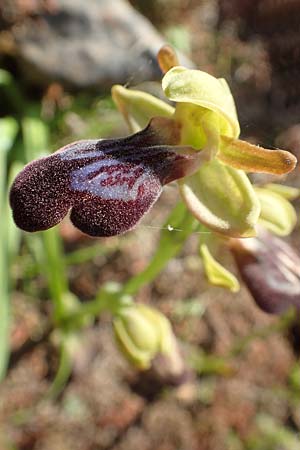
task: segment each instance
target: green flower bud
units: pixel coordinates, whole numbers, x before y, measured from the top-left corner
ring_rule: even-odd
[[[115,336],[121,351],[126,358],[134,365],[142,370],[150,368],[153,359],[159,354],[165,354],[172,352],[174,340],[170,323],[164,315],[158,311],[148,306],[140,304],[134,304],[130,306],[122,308],[118,314],[114,319],[113,323]]]

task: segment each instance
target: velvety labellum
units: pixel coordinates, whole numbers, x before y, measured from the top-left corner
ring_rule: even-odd
[[[197,158],[189,148],[173,147],[160,144],[164,141],[150,124],[145,130],[130,137],[111,140],[89,140],[76,142],[67,146],[50,156],[34,161],[26,166],[16,179],[11,190],[10,200],[16,225],[27,231],[35,231],[47,229],[59,223],[72,207],[70,218],[76,227],[88,234],[94,236],[110,236],[120,234],[134,227],[157,199],[161,192],[163,185],[194,171],[197,166]]]

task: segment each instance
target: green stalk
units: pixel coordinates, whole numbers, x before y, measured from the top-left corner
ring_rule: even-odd
[[[73,326],[81,321],[83,317],[95,317],[104,311],[108,311],[114,314],[127,302],[131,300],[131,296],[145,285],[153,281],[159,273],[163,270],[167,263],[179,253],[190,234],[194,232],[205,231],[203,226],[189,213],[183,203],[178,203],[169,216],[162,230],[159,243],[155,253],[145,270],[136,276],[131,278],[126,284],[115,292],[111,292],[104,287],[100,291],[95,299],[80,306],[77,311],[67,316],[66,320],[70,326],[73,321]]]
[[[67,307],[64,303],[64,297],[68,290],[68,285],[66,275],[66,268],[64,262],[64,258],[61,239],[56,228],[43,232],[42,239],[44,250],[44,261],[45,263],[44,268],[47,278],[49,292],[54,305],[54,321],[59,324],[66,312]]]
[[[9,262],[8,225],[7,180],[7,156],[8,152],[13,145],[18,128],[17,124],[13,118],[3,118],[0,124],[0,211],[3,213],[0,221],[0,240],[1,244],[0,251],[0,381],[5,377],[8,362],[9,352],[9,339],[10,317],[10,311]]]
[[[62,342],[60,350],[59,365],[54,379],[51,385],[47,394],[47,397],[54,399],[58,396],[65,386],[71,374],[72,368],[72,359],[69,351],[65,342]]]
[[[152,282],[164,268],[170,260],[176,256],[181,250],[188,237],[194,232],[200,230],[202,226],[187,210],[185,205],[182,203],[178,203],[169,216],[162,230],[159,242],[156,251],[149,264],[144,271],[133,277],[124,286],[123,291],[124,293],[133,295],[146,284]]]
[[[0,251],[0,319],[1,323],[0,328],[0,381],[4,378],[6,372],[9,352],[9,335],[10,313],[10,306],[8,274],[8,252],[7,229],[6,210],[7,212],[6,201],[6,154],[0,150],[0,211],[4,212],[0,221],[0,240],[1,244]]]
[[[114,315],[118,313],[120,309],[129,304],[133,301],[131,296],[123,293],[122,286],[117,283],[110,282],[102,287],[94,300],[87,302],[78,306],[77,310],[69,313],[64,319],[65,330],[76,329],[85,325],[87,319],[91,319],[98,316],[103,312],[108,312]]]

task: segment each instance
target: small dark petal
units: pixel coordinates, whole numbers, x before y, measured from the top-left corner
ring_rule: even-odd
[[[122,139],[78,141],[65,147],[52,155],[28,164],[17,177],[11,189],[10,202],[16,224],[21,228],[27,231],[45,230],[59,223],[72,207],[71,219],[75,225],[84,232],[93,236],[110,236],[122,233],[133,228],[158,198],[163,185],[193,172],[199,163],[194,151],[190,149],[163,145],[170,131],[164,132],[160,129],[160,136],[155,131],[157,124],[154,119],[147,128],[139,133]],[[158,117],[159,127],[163,124]]]
[[[300,257],[288,243],[264,230],[260,232],[257,238],[241,240],[237,240],[233,242],[232,251],[242,278],[252,295],[258,306],[264,311],[268,313],[279,314],[286,312],[289,308],[294,307],[300,311]]]

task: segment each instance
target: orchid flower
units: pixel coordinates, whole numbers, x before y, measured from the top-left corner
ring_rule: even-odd
[[[229,241],[230,250],[234,257],[240,275],[256,303],[264,312],[275,314],[285,313],[292,308],[300,309],[300,257],[296,249],[289,243],[283,240],[282,237],[288,236],[296,226],[297,220],[296,212],[290,201],[300,197],[300,189],[280,184],[269,184],[255,188],[261,205],[261,210],[257,236],[249,239],[233,239]]]
[[[160,195],[163,185],[177,179],[192,173],[198,166],[199,156],[189,146],[167,146],[165,133],[162,127],[167,122],[163,119],[153,119],[144,130],[128,137],[118,139],[84,140],[70,144],[51,155],[31,162],[18,174],[11,188],[10,199],[14,220],[19,227],[27,231],[45,230],[59,223],[71,209],[70,218],[74,225],[89,236],[111,236],[123,233],[134,227],[141,218],[150,208]]]
[[[131,130],[136,131],[144,127],[151,116],[156,115],[170,118],[169,124],[177,131],[173,144],[190,146],[202,155],[201,164],[196,172],[179,180],[180,193],[188,208],[199,221],[212,230],[229,237],[250,237],[256,234],[255,228],[260,216],[260,202],[256,193],[245,172],[261,172],[278,175],[286,174],[294,169],[297,161],[291,153],[283,150],[269,150],[238,139],[240,128],[233,97],[225,80],[216,78],[209,74],[198,70],[192,70],[179,66],[176,55],[168,45],[159,51],[158,58],[162,71],[166,72],[162,80],[162,89],[167,99],[174,102],[175,108],[147,93],[114,85],[112,92],[113,98],[124,116]]]
[[[297,249],[293,248],[291,244],[283,240],[282,237],[288,236],[296,226],[297,220],[296,212],[290,201],[300,197],[300,189],[280,184],[267,184],[263,186],[255,186],[255,191],[260,201],[261,209],[257,230],[257,236],[247,239],[233,239],[227,240],[227,244],[234,258],[239,273],[257,305],[265,312],[275,314],[285,313],[292,308],[300,309],[300,259]],[[224,243],[214,234],[214,245],[201,244],[200,251],[206,277],[211,284],[224,287],[235,293],[239,288],[239,283],[236,277],[216,261],[212,255],[214,247],[218,247],[218,242],[221,246],[224,253]]]
[[[148,211],[158,198],[165,184],[178,180],[182,197],[187,207],[198,220],[209,228],[228,237],[247,237],[255,235],[255,228],[260,215],[260,200],[245,172],[263,172],[275,174],[283,174],[293,170],[296,164],[296,158],[285,150],[267,150],[238,139],[240,129],[233,98],[225,80],[216,78],[202,71],[187,69],[178,65],[174,52],[167,45],[159,52],[158,59],[161,67],[165,74],[162,81],[162,89],[168,100],[175,103],[175,107],[147,93],[118,86],[113,87],[112,96],[134,134],[125,138],[81,141],[70,144],[51,155],[29,163],[17,177],[12,186],[10,200],[15,222],[21,228],[27,231],[45,230],[59,223],[70,210],[71,222],[82,231],[92,236],[111,236],[123,233],[133,228]]]

